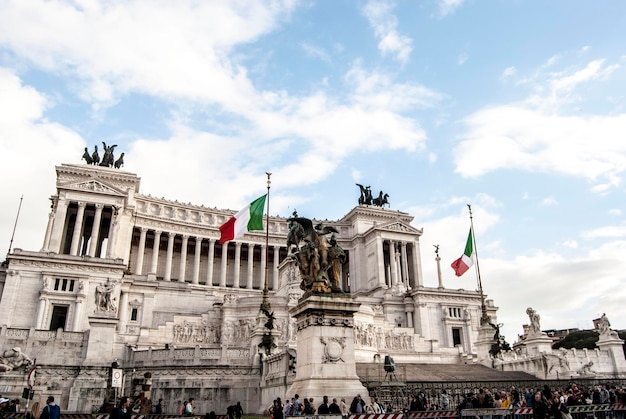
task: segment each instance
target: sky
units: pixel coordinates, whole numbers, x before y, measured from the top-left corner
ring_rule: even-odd
[[[237,210],[266,191],[266,172],[271,172],[270,214],[287,217],[295,209],[306,218],[338,220],[358,204],[359,183],[389,194],[390,208],[414,215],[413,226],[422,230],[421,247],[425,286],[438,286],[434,245],[439,245],[445,288],[477,289],[477,277],[474,269],[457,279],[449,265],[463,253],[470,225],[467,203],[471,204],[482,285],[488,299],[494,299],[507,341],[512,344],[528,322],[527,306],[539,312],[542,329],[593,328],[592,320],[605,312],[615,329],[626,328],[626,215],[624,211],[626,159],[626,1],[452,0],[391,1],[381,0],[222,0],[200,1],[126,0],[122,1],[0,0],[0,148],[3,204],[0,208],[0,246],[33,250],[41,249],[55,184],[55,164],[80,164],[84,147],[117,144],[115,154],[125,153],[123,169],[141,176],[141,193],[198,205]],[[11,239],[20,203],[21,207],[12,245]]]

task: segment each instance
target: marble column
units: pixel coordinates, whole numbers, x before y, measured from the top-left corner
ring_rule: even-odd
[[[187,250],[189,235],[183,235],[182,240],[180,260],[179,275],[179,282],[185,282],[187,258]]]
[[[228,252],[228,246],[229,242],[225,242],[222,246],[221,263],[221,268],[219,286],[222,287],[226,287],[227,262]]]
[[[400,242],[401,250],[401,272],[405,288],[410,290],[410,281],[408,268],[407,249],[407,242]]]
[[[43,324],[44,315],[47,303],[47,297],[43,295],[41,295],[40,294],[37,314],[36,329],[48,329],[48,327],[45,327]]]
[[[254,252],[255,244],[251,243],[249,244],[248,245],[248,254],[247,277],[246,288],[248,289],[252,289],[253,283],[253,274],[254,256]]]
[[[202,241],[202,237],[195,237],[195,250],[193,270],[192,284],[199,284],[200,263],[201,255]]]
[[[119,316],[119,327],[118,332],[122,334],[126,334],[126,327],[128,320],[128,294],[122,290],[120,293]]]
[[[66,228],[67,211],[69,202],[65,200],[58,200],[55,206],[54,215],[54,219],[49,241],[47,250],[57,253],[61,253],[63,250],[63,234]]]
[[[143,271],[143,265],[145,249],[146,236],[147,232],[147,228],[141,226],[140,231],[140,237],[139,241],[136,261],[135,274],[142,275]]]
[[[106,257],[111,258],[115,257],[115,252],[114,252],[116,244],[116,240],[117,234],[116,229],[118,222],[119,212],[119,208],[114,206],[111,218],[107,248]]]
[[[272,290],[278,290],[279,286],[279,273],[278,269],[279,263],[280,250],[280,246],[274,246],[273,268],[272,271],[273,271],[272,284]]]
[[[76,332],[80,332],[80,322],[83,317],[82,312],[83,300],[79,298],[76,302],[75,305],[74,315],[73,322],[72,331]]]
[[[211,238],[208,238],[209,244],[208,254],[207,269],[207,273],[206,284],[209,286],[213,286],[214,261],[215,245],[215,240]]]
[[[70,252],[71,255],[78,255],[78,249],[79,249],[82,230],[84,218],[84,214],[86,203],[84,202],[78,202],[78,210],[76,216],[72,238]]]
[[[88,253],[90,257],[95,257],[98,245],[99,236],[100,232],[101,218],[104,206],[101,204],[95,204],[95,212],[92,229],[91,236]]]
[[[241,256],[241,251],[242,243],[240,242],[236,242],[235,245],[235,255],[233,276],[233,288],[239,288],[240,286],[240,278]]]
[[[415,240],[414,239],[413,243],[413,256],[412,260],[414,268],[414,289],[418,288],[423,287],[423,279],[422,272],[421,255],[419,241]]]
[[[269,281],[269,278],[267,278],[266,279],[267,269],[267,248],[265,245],[261,245],[261,256],[260,254],[261,259],[260,263],[261,279],[261,284],[260,289],[265,289],[265,280],[267,279]],[[269,283],[267,284],[269,288]]]
[[[389,241],[389,252],[390,268],[392,287],[398,286],[398,274],[396,254],[395,243],[394,241]]]
[[[156,275],[158,266],[158,262],[160,243],[160,239],[162,232],[157,230],[158,231],[154,231],[154,239],[152,256],[150,273],[152,273]]]
[[[168,236],[168,241],[166,257],[166,262],[164,276],[164,281],[171,281],[171,274],[172,266],[173,252],[175,233],[169,231]]]

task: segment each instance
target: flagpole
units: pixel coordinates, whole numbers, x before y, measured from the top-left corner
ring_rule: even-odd
[[[488,324],[491,320],[487,312],[481,278],[479,264],[477,248],[476,243],[476,238],[474,230],[472,209],[470,204],[467,204],[469,210],[470,220],[470,227],[472,235],[472,242],[474,253],[476,265],[476,270],[479,289],[481,300],[481,313],[482,311],[481,320],[481,324]]]
[[[267,208],[265,224],[266,235],[265,236],[265,266],[264,279],[263,298],[261,308],[269,311],[271,308],[268,295],[268,279],[269,273],[268,269],[269,253],[269,225],[270,191],[270,186],[271,184],[270,177],[272,173],[266,171],[267,179]]]

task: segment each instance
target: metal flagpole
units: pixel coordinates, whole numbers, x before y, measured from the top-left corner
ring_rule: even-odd
[[[269,312],[271,308],[269,301],[268,294],[268,271],[269,249],[269,215],[270,193],[270,187],[271,183],[270,179],[271,173],[266,171],[267,179],[267,208],[265,224],[266,235],[265,240],[265,245],[266,249],[265,254],[265,266],[264,279],[263,298],[261,308],[265,309]]]
[[[481,278],[479,265],[477,248],[476,244],[476,240],[473,223],[473,216],[471,206],[470,204],[467,204],[469,210],[470,218],[470,226],[472,237],[472,244],[474,253],[476,269],[478,283],[481,300],[481,324],[488,324],[491,320],[487,312]]]
[[[17,213],[13,230],[12,235],[10,241],[9,250],[8,248],[7,256],[4,262],[3,261],[3,265],[8,266],[8,257],[11,251],[13,241],[18,221],[22,203],[23,199],[23,194],[20,198],[20,202],[19,204]]]

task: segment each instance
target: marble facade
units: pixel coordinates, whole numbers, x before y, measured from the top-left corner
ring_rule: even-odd
[[[0,273],[0,350],[18,346],[38,364],[35,388],[39,395],[53,394],[67,411],[91,411],[100,406],[110,391],[110,366],[117,361],[125,374],[123,393],[129,394],[150,373],[152,399],[164,398],[166,411],[175,411],[179,400],[196,397],[197,411],[214,410],[222,413],[229,404],[240,400],[246,412],[262,412],[275,397],[286,397],[291,386],[304,385],[304,355],[297,339],[315,339],[301,334],[296,318],[302,294],[298,270],[286,255],[287,217],[269,217],[267,247],[264,232],[249,233],[240,240],[219,245],[219,228],[235,211],[177,202],[140,194],[140,177],[128,172],[100,166],[65,164],[56,167],[57,185],[41,250],[14,249]],[[424,287],[420,247],[421,230],[412,226],[413,216],[396,210],[359,204],[338,221],[324,221],[338,229],[337,240],[348,256],[341,282],[347,298],[356,303],[349,335],[336,336],[330,347],[317,340],[308,361],[332,358],[340,338],[351,362],[373,362],[391,354],[396,362],[461,364],[485,359],[476,343],[480,334],[481,295],[476,291],[446,289],[439,276],[437,287]],[[268,298],[276,318],[273,334],[277,345],[268,356],[257,350],[264,331],[259,311],[267,272]],[[22,394],[24,368],[3,373],[3,395]],[[487,299],[487,313],[496,320],[497,307]]]

